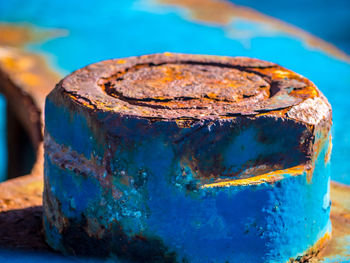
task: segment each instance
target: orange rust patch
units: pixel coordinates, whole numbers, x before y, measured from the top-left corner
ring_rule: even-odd
[[[293,107],[291,106],[283,109],[275,110],[274,110],[267,112],[260,113],[255,116],[264,116],[264,115],[280,117],[286,117],[287,112]]]
[[[327,231],[324,236],[319,239],[312,247],[307,250],[301,258],[296,259],[292,258],[288,261],[289,263],[296,262],[313,262],[312,258],[316,255],[330,242],[332,234],[331,233]]]
[[[63,36],[68,33],[64,30],[59,29],[43,30],[39,30],[32,27],[28,25],[8,24],[2,23],[4,24],[0,24],[0,46],[20,47],[28,43],[33,42],[40,42],[53,37]]]
[[[29,42],[33,42],[36,38],[36,37],[33,31],[28,27],[15,26],[11,25],[6,25],[0,24],[0,45],[11,46],[21,46]]]
[[[305,172],[306,168],[302,165],[299,165],[294,167],[282,170],[278,170],[264,174],[247,178],[242,179],[230,180],[221,180],[214,183],[210,183],[202,185],[201,188],[209,188],[222,187],[239,186],[258,185],[264,183],[274,183],[277,181],[282,180],[285,176],[286,175],[292,176],[296,176],[300,175]]]
[[[119,64],[123,64],[126,63],[126,60],[122,59],[121,59],[117,60],[118,65]]]
[[[145,104],[151,104],[155,106],[168,108],[205,107],[209,104],[223,102],[231,102],[240,103],[246,97],[252,97],[256,96],[269,98],[269,85],[260,77],[252,73],[246,72],[231,68],[204,65],[182,64],[169,63],[154,66],[140,65],[128,69],[127,72],[121,72],[106,80],[106,84],[102,88],[106,91],[112,90],[108,93],[118,98],[127,98],[134,100],[143,100]],[[114,91],[108,87],[111,83],[114,85]],[[134,89],[130,90],[131,85]]]
[[[57,82],[59,81],[60,77],[57,73],[52,71],[48,66],[45,59],[41,56],[32,54],[18,49],[7,47],[0,47],[0,70],[3,70],[9,77],[14,84],[19,87],[27,93],[30,94],[40,108],[43,108],[45,97],[54,87]]]
[[[116,111],[122,109],[125,114],[137,114],[147,108],[148,117],[156,117],[161,116],[174,119],[185,117],[200,119],[207,117],[214,118],[221,116],[235,117],[239,115],[265,115],[271,111],[273,116],[285,116],[288,108],[306,99],[315,97],[320,95],[314,84],[302,76],[275,64],[247,58],[237,58],[175,54],[168,56],[161,54],[154,54],[135,58],[128,60],[125,65],[118,65],[115,69],[107,63],[115,62],[105,62],[105,67],[110,69],[108,74],[98,80],[97,84],[105,94],[116,99],[107,98],[99,101],[96,97],[91,94],[82,95],[82,91],[75,91],[79,94],[100,105],[104,109],[108,107],[107,102],[111,103]],[[125,111],[120,105],[128,107]],[[149,62],[153,56],[153,63]],[[91,87],[95,86],[92,82]]]
[[[92,104],[87,102],[87,101],[79,99],[79,97],[75,96],[76,95],[70,93],[66,93],[67,95],[68,96],[76,102],[85,106],[86,107],[91,108],[89,109],[93,109],[95,108]]]
[[[275,80],[279,80],[282,81],[285,79],[295,80],[295,81],[304,83],[306,87],[300,88],[296,87],[298,88],[291,89],[289,95],[293,96],[293,97],[305,99],[310,98],[318,97],[319,93],[315,85],[309,80],[301,75],[294,72],[290,70],[277,66],[279,67],[271,68],[265,68],[261,69],[261,68],[254,69],[254,71],[256,71],[266,75]],[[293,87],[292,84],[291,87]]]
[[[25,93],[30,95],[34,100],[37,106],[42,109],[44,105],[45,96],[52,90],[61,77],[61,76],[52,70],[48,65],[45,58],[39,55],[24,51],[23,46],[31,42],[42,42],[48,39],[67,35],[67,31],[60,29],[54,29],[46,30],[35,28],[29,25],[8,24],[0,24],[0,69],[11,81],[16,86]]]

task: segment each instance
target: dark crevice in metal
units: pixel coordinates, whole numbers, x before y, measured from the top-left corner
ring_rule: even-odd
[[[97,108],[95,104],[94,104],[88,99],[80,95],[75,92],[68,91],[64,91],[65,93],[70,95],[76,98],[78,102],[79,100],[82,101],[83,101],[90,105],[93,109],[97,110]]]
[[[7,107],[7,140],[8,160],[7,175],[7,179],[13,178],[28,174],[30,173],[33,167],[36,160],[36,151],[34,146],[22,123],[18,120],[15,114],[8,105]]]
[[[5,73],[0,70],[0,91],[6,98],[7,103],[6,110],[6,115],[7,121],[6,125],[7,139],[7,179],[9,179],[25,175],[30,173],[35,163],[37,151],[39,144],[42,140],[41,125],[40,117],[41,113],[33,99],[24,91],[17,87]]]

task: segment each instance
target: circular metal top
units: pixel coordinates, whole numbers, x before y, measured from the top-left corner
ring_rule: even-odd
[[[206,109],[217,108],[219,104],[229,105],[235,103],[237,107],[247,100],[262,100],[269,97],[269,85],[263,78],[258,75],[233,68],[223,66],[183,63],[169,63],[165,64],[136,66],[130,68],[126,71],[118,73],[100,83],[105,92],[109,95],[132,104],[137,104],[146,107],[150,107],[168,109]]]
[[[60,82],[58,86],[72,99],[84,106],[96,110],[112,111],[120,114],[152,118],[174,119],[187,117],[200,119],[207,118],[216,118],[243,115],[251,115],[284,109],[300,103],[309,98],[319,97],[319,92],[312,82],[301,76],[276,64],[255,59],[236,57],[237,58],[227,57],[163,53],[152,55],[115,60],[109,60],[90,65],[73,73]]]

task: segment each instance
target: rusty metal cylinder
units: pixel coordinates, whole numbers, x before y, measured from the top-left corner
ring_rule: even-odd
[[[159,54],[98,62],[81,69],[64,78],[47,97],[45,112],[45,161],[44,224],[46,240],[53,248],[67,254],[114,257],[120,260],[139,262],[280,262],[311,256],[319,250],[331,235],[329,190],[332,112],[328,101],[311,81],[276,64],[255,59],[163,53]]]

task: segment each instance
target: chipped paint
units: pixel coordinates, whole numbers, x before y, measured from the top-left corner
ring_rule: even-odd
[[[321,121],[325,119],[331,114],[331,110],[328,104],[322,99],[318,97],[314,98],[310,98],[297,105],[293,106],[287,113],[288,117],[301,120],[307,123],[314,125],[316,125]]]

